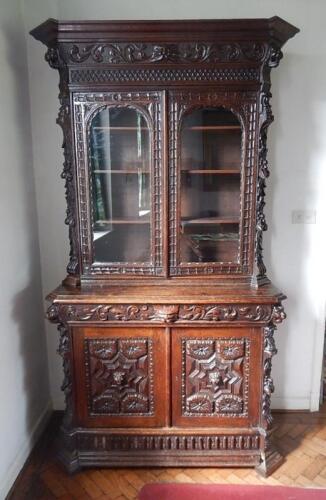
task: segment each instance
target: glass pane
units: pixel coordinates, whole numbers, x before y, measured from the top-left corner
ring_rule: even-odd
[[[240,188],[241,152],[241,126],[239,120],[233,113],[222,108],[202,108],[194,111],[184,117],[181,129],[181,229],[180,250],[181,262],[238,262],[239,246]]]
[[[92,179],[93,225],[94,254],[94,262],[110,262],[139,263],[151,261],[150,232],[150,214],[151,210],[150,197],[150,135],[147,122],[141,112],[136,109],[124,107],[106,107],[96,114],[91,123],[90,132],[90,156]]]

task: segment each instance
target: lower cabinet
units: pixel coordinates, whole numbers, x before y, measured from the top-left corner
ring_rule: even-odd
[[[262,339],[261,328],[217,328],[177,327],[172,328],[146,327],[74,327],[72,337],[73,343],[75,411],[77,425],[88,427],[133,427],[146,428],[169,427],[253,427],[258,426],[261,395]]]

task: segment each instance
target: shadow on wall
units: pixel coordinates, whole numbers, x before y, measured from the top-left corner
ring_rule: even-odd
[[[17,249],[12,248],[12,257],[13,261],[8,264],[15,272],[12,278],[17,284],[28,283],[22,290],[13,297],[12,314],[13,321],[17,324],[20,337],[20,352],[21,360],[17,360],[17,374],[24,373],[24,382],[22,390],[25,396],[25,402],[26,428],[28,436],[49,403],[49,390],[47,360],[44,326],[44,316],[42,300],[42,292],[36,203],[32,157],[32,147],[26,49],[23,29],[20,38],[17,34],[17,26],[12,27],[9,23],[4,32],[7,43],[7,63],[12,73],[13,86],[11,90],[10,99],[13,104],[11,108],[11,125],[17,134],[15,138],[15,151],[9,151],[8,156],[14,152],[16,169],[12,192],[8,196],[8,212],[10,208],[10,202],[14,203],[18,216],[17,226],[11,225]],[[18,412],[23,412],[23,404],[17,408]],[[17,255],[22,256],[16,262]]]
[[[280,71],[275,71],[272,75],[272,105],[276,123],[270,127],[268,144],[269,148],[268,156],[271,174],[268,181],[266,214],[268,229],[264,242],[264,254],[269,277],[288,297],[284,304],[288,319],[278,327],[279,333],[276,338],[279,352],[274,361],[273,373],[277,392],[276,396],[284,400],[290,395],[295,398],[295,391],[300,399],[300,393],[311,393],[313,370],[302,372],[300,366],[311,367],[314,361],[314,343],[323,341],[315,337],[317,325],[321,319],[316,316],[316,300],[319,296],[311,293],[311,281],[318,280],[319,276],[313,274],[314,266],[318,264],[319,252],[314,243],[318,227],[310,225],[291,225],[292,209],[317,209],[318,180],[318,150],[320,145],[316,142],[320,131],[316,122],[316,110],[325,97],[318,95],[322,88],[318,82],[323,81],[306,70],[308,56],[313,69],[320,67],[311,55],[286,54]],[[284,391],[284,381],[287,377],[291,348],[294,355],[293,363],[297,366],[296,386],[288,389],[288,395]],[[286,102],[286,109],[282,110],[281,103],[283,98]],[[295,365],[291,365],[292,374]]]

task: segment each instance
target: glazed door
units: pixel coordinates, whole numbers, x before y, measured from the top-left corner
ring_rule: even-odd
[[[261,329],[257,328],[175,328],[172,332],[172,421],[175,426],[201,427],[214,426],[238,427],[258,425],[261,396],[262,336]]]
[[[169,413],[169,370],[168,337],[164,328],[125,328],[73,327],[73,345],[76,403],[76,412],[78,424],[89,427],[165,427]]]
[[[163,192],[162,123],[164,111],[162,92],[129,92],[109,93],[79,93],[74,95],[74,115],[76,135],[77,177],[78,181],[81,248],[83,274],[90,277],[108,274],[133,275],[159,275],[163,273]]]
[[[252,184],[253,166],[253,150],[255,143],[254,130],[252,124],[255,118],[256,109],[255,104],[239,93],[197,92],[176,92],[169,93],[169,104],[171,144],[169,164],[170,174],[170,275],[202,275],[230,273],[244,274],[248,273],[248,258],[250,238],[249,215],[254,203]]]

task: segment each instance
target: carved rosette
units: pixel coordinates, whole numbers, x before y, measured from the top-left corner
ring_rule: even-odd
[[[87,321],[96,322],[145,321],[166,323],[193,322],[255,322],[267,323],[272,320],[276,322],[281,313],[270,305],[238,304],[221,304],[217,305],[211,304],[183,304],[179,305],[163,304],[64,304],[54,303],[49,308],[47,312],[48,319],[53,322],[57,322],[59,317],[61,322],[82,322]]]

